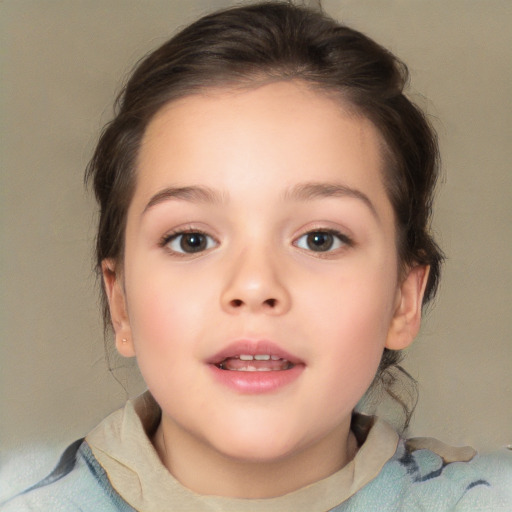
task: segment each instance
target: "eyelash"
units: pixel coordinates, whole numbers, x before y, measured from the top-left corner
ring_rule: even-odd
[[[314,254],[319,257],[328,257],[330,255],[346,248],[352,247],[354,244],[353,240],[345,234],[335,229],[318,228],[309,230],[294,240],[294,245],[297,247],[306,251]],[[334,248],[330,247],[324,251],[316,251],[307,247],[301,247],[299,243],[301,239],[306,238],[313,235],[327,235],[331,236],[335,239],[337,239],[339,246]],[[336,240],[334,240],[332,244],[336,244]]]
[[[207,247],[203,249],[196,252],[192,251],[191,252],[181,251],[171,248],[169,244],[188,234],[195,235],[199,235],[214,241],[214,243],[218,244],[217,240],[216,240],[209,234],[199,229],[193,228],[189,228],[187,229],[181,229],[168,233],[162,237],[160,241],[159,246],[167,249],[171,253],[179,257],[185,257],[204,252],[212,247]],[[209,243],[207,240],[207,244]]]
[[[341,249],[354,246],[353,240],[345,234],[333,229],[317,228],[319,229],[312,229],[304,233],[295,239],[293,243],[294,246],[307,252],[312,253],[319,257],[327,257],[332,253],[338,252]],[[159,246],[166,249],[171,253],[179,257],[185,257],[202,253],[212,248],[210,242],[212,239],[215,244],[219,243],[213,237],[204,231],[192,227],[190,228],[173,231],[164,235],[160,241]],[[196,251],[180,251],[170,247],[171,243],[177,241],[181,237],[189,234],[198,235],[206,238],[206,247],[202,248]],[[299,243],[301,239],[306,238],[306,244],[308,237],[314,235],[326,235],[334,238],[333,245],[339,244],[338,247],[329,247],[325,250],[320,250],[316,251],[308,247],[301,247]]]

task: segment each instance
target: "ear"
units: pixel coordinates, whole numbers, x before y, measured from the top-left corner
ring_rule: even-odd
[[[403,349],[410,345],[418,333],[420,328],[423,296],[428,279],[430,267],[420,265],[411,268],[398,289],[394,313],[388,334],[385,347],[392,350],[398,350]]]
[[[115,341],[117,350],[123,357],[135,357],[135,352],[129,319],[126,305],[126,301],[121,272],[116,269],[116,265],[114,261],[106,258],[102,263],[102,272],[104,284],[108,299],[110,312],[112,323],[115,333]]]

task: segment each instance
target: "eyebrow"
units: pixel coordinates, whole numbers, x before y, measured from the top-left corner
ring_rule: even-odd
[[[284,200],[306,201],[319,198],[340,197],[351,197],[361,200],[370,210],[374,216],[378,219],[378,215],[375,207],[367,195],[356,189],[341,184],[325,182],[306,182],[294,186],[290,189],[286,190],[283,195]],[[192,202],[220,204],[227,201],[227,196],[219,191],[205,186],[193,185],[195,186],[173,187],[167,187],[153,195],[143,210],[142,215],[156,205],[169,200],[182,200]]]
[[[285,192],[284,198],[288,200],[305,201],[321,198],[338,197],[349,197],[361,200],[370,210],[374,216],[378,219],[378,215],[375,207],[367,195],[357,189],[352,188],[342,184],[325,182],[306,182],[295,186]]]
[[[151,198],[145,207],[142,213],[143,214],[156,205],[169,200],[182,200],[191,202],[214,203],[221,203],[225,201],[223,194],[209,187],[203,186],[186,186],[184,187],[166,187],[151,197]]]

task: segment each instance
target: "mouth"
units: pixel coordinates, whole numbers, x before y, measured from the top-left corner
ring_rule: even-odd
[[[224,371],[245,372],[274,372],[290,370],[299,365],[303,365],[303,362],[296,357],[288,353],[272,342],[266,341],[249,341],[243,340],[233,343],[207,361],[207,363],[213,365],[217,368]]]
[[[211,370],[214,381],[219,383],[237,394],[246,395],[257,395],[269,393],[277,393],[282,389],[286,388],[299,379],[306,366],[305,362],[283,349],[278,345],[270,341],[262,340],[239,340],[232,343],[205,361]]]
[[[215,364],[219,369],[227,371],[250,372],[279,371],[292,369],[295,365],[289,360],[277,355],[265,354],[242,354],[228,357]]]

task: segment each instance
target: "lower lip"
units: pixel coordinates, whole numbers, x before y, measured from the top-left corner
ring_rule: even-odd
[[[287,370],[265,371],[245,371],[223,370],[212,364],[208,366],[210,367],[215,379],[224,385],[242,394],[260,394],[274,392],[290,384],[298,378],[304,369],[304,365],[299,364]]]

